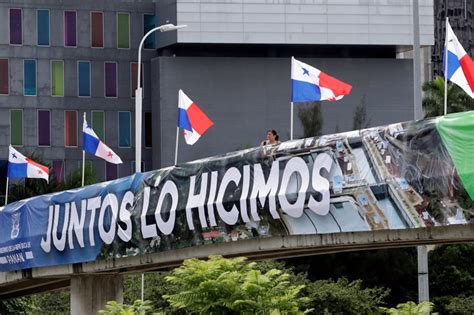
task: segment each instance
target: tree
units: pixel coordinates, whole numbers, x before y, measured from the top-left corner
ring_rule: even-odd
[[[81,187],[82,185],[82,164],[81,167],[72,172],[67,178],[64,184],[64,190],[72,189]],[[96,177],[96,172],[93,167],[91,163],[87,163],[85,164],[84,173],[84,184],[85,186],[94,184],[98,182],[97,178]]]
[[[30,301],[29,297],[19,297],[21,298],[16,298],[5,300],[0,300],[0,314],[28,314],[32,312],[32,310],[30,306]]]
[[[368,128],[370,124],[370,119],[367,119],[366,101],[366,97],[364,93],[361,99],[355,110],[353,117],[353,130],[359,130],[361,129]]]
[[[458,244],[456,245],[450,245],[440,246],[429,252],[430,292],[432,299],[436,306],[436,310],[443,314],[447,313],[464,314],[474,314],[474,266],[471,261],[474,261],[474,244]],[[463,308],[467,312],[455,312],[449,310],[460,309]]]
[[[70,314],[70,297],[69,290],[57,290],[52,292],[46,292],[29,296],[14,298],[8,300],[0,301],[0,314],[39,314],[43,313],[48,314]]]
[[[436,76],[432,81],[425,82],[422,88],[425,93],[422,103],[425,118],[439,116],[444,114],[444,78],[440,76]],[[474,108],[474,102],[460,87],[448,81],[447,92],[447,97],[448,113],[459,112],[469,110]]]
[[[389,289],[379,288],[362,288],[362,280],[358,280],[350,282],[344,278],[340,278],[335,282],[331,280],[321,280],[313,282],[307,285],[305,292],[310,302],[308,306],[313,309],[314,313],[319,314],[380,314],[379,307],[384,304],[384,300],[389,293]]]
[[[350,281],[362,280],[364,287],[369,288],[384,287],[390,289],[390,295],[383,300],[389,305],[396,305],[399,303],[416,299],[418,295],[417,286],[417,269],[416,250],[413,246],[409,248],[386,249],[380,250],[348,252],[315,256],[318,258],[312,257],[299,257],[286,260],[287,266],[295,266],[296,272],[306,272],[310,281],[333,279],[346,278]]]
[[[447,245],[438,247],[429,253],[430,279],[430,293],[434,296],[454,296],[462,294],[467,295],[474,295],[474,266],[472,263],[474,260],[474,244],[459,244],[457,245]]]
[[[445,306],[446,314],[473,314],[474,312],[474,296],[469,296],[467,297],[455,297],[450,299],[448,304]]]
[[[294,285],[289,282],[290,274],[278,269],[271,269],[264,273],[256,267],[256,262],[248,263],[245,258],[226,259],[220,256],[210,256],[208,261],[193,259],[186,260],[181,267],[174,269],[171,274],[164,279],[173,286],[173,291],[164,296],[173,308],[193,313],[208,314],[246,314],[289,313],[294,314],[301,313],[299,306],[307,300],[299,296],[305,285]]]
[[[409,301],[409,302],[398,304],[396,308],[382,308],[382,309],[386,314],[399,315],[419,315],[430,314],[433,308],[433,303],[426,301],[416,304],[415,302]]]
[[[152,310],[151,303],[148,301],[135,300],[132,305],[124,304],[120,304],[115,301],[109,301],[106,305],[105,310],[100,310],[98,314],[109,315],[139,315],[144,314],[148,311]]]
[[[299,104],[298,116],[302,124],[303,128],[303,137],[307,138],[321,135],[322,128],[323,124],[323,120],[320,106],[321,102],[307,102],[305,103]]]
[[[166,282],[165,277],[171,273],[168,272],[148,272],[144,274],[145,285],[144,288],[144,300],[150,301],[150,305],[153,309],[160,310],[166,313],[172,313],[176,314],[176,311],[173,312],[173,310],[167,301],[162,296],[174,290],[171,285]],[[124,304],[133,304],[134,301],[141,298],[141,274],[132,274],[124,277]]]

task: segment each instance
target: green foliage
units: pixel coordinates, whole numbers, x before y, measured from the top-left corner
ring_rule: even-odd
[[[361,280],[350,282],[344,278],[340,278],[335,282],[331,280],[321,280],[313,282],[307,285],[305,295],[309,298],[310,302],[309,306],[313,309],[316,314],[381,314],[379,307],[383,304],[384,300],[389,293],[389,290],[382,288],[363,288]]]
[[[464,297],[452,297],[449,299],[449,303],[445,306],[445,313],[450,314],[474,314],[474,296],[470,295],[472,296]]]
[[[433,297],[440,296],[457,296],[461,294],[466,295],[474,295],[474,263],[474,244],[461,244],[457,245],[448,245],[439,247],[429,253],[430,285],[430,292]]]
[[[322,128],[323,124],[323,121],[321,109],[321,102],[308,102],[304,103],[298,103],[298,116],[302,124],[303,128],[303,137],[305,138],[317,136],[321,135]]]
[[[47,292],[39,294],[33,295],[30,298],[30,306],[32,310],[32,313],[38,314],[42,313],[53,314],[70,314],[70,294],[69,290],[59,290],[57,291]]]
[[[440,202],[439,204],[439,199],[435,198],[430,198],[429,202],[426,208],[427,211],[439,222],[443,222],[444,218],[444,215],[441,209]]]
[[[106,305],[105,310],[100,310],[98,314],[111,315],[139,315],[144,314],[148,311],[152,310],[151,303],[148,301],[135,300],[131,305],[124,304],[120,304],[115,301],[109,301]]]
[[[364,287],[381,287],[390,288],[390,295],[385,298],[387,305],[395,305],[405,301],[417,299],[417,258],[416,249],[414,248],[402,248],[371,251],[363,251],[295,258],[287,260],[287,265],[295,266],[296,272],[306,272],[310,281],[320,280],[346,278],[350,281],[362,280]]]
[[[396,308],[381,308],[386,314],[399,315],[419,315],[430,314],[433,308],[433,303],[426,301],[416,304],[415,302],[409,301],[409,302],[398,304]]]
[[[430,292],[432,299],[436,306],[436,310],[442,314],[474,314],[474,266],[472,263],[474,260],[474,244],[469,243],[467,244],[461,244],[440,246],[429,252]]]
[[[19,297],[21,298],[17,298],[6,300],[0,300],[0,314],[28,314],[32,312],[32,310],[30,307],[30,301],[29,297]]]
[[[457,196],[457,200],[460,206],[464,209],[470,209],[474,207],[474,203],[471,199],[464,187],[463,186],[461,190],[460,188],[459,195]],[[469,211],[465,211],[467,212],[468,215],[469,213]],[[468,220],[469,218],[470,217],[465,218]]]
[[[152,308],[157,310],[161,310],[167,313],[171,313],[172,309],[167,301],[162,296],[170,292],[172,289],[170,284],[166,283],[165,278],[170,272],[148,272],[144,274],[145,283],[144,288],[144,299],[149,301]],[[132,275],[128,275],[124,277],[124,304],[131,304],[136,300],[141,299],[141,274],[134,274]]]
[[[82,185],[82,164],[81,167],[72,172],[67,178],[64,184],[64,190],[72,189],[81,187]],[[94,184],[98,182],[97,178],[96,177],[96,173],[92,165],[92,163],[85,163],[84,174],[84,184],[85,186]]]
[[[165,277],[166,281],[173,286],[171,292],[164,296],[173,308],[204,314],[219,314],[223,313],[232,314],[272,314],[289,313],[294,314],[301,313],[299,306],[307,300],[298,296],[305,285],[295,285],[289,282],[291,275],[279,269],[271,269],[264,273],[256,267],[256,262],[248,263],[245,258],[226,259],[220,256],[210,256],[208,261],[194,259],[186,260],[181,267],[174,269],[170,276]]]
[[[425,93],[422,104],[425,117],[432,117],[444,115],[444,78],[440,76],[436,76],[432,81],[425,82],[422,88]],[[448,81],[447,92],[447,99],[448,113],[459,112],[474,109],[474,101],[460,88],[456,85]]]
[[[57,290],[59,291],[47,292],[24,297],[16,298],[4,301],[0,301],[0,314],[57,314],[57,315],[70,313],[70,299],[69,290]]]
[[[353,117],[353,130],[358,130],[366,128],[368,128],[370,124],[370,119],[367,119],[366,101],[366,97],[367,96],[363,95],[360,101],[355,110]]]

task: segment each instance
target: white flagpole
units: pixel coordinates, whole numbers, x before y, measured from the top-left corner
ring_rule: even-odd
[[[82,186],[80,187],[84,187],[85,175],[85,157],[84,142],[83,144],[83,148],[82,165]],[[83,122],[87,121],[86,120],[86,113],[84,112],[83,118]]]
[[[85,177],[85,152],[83,149],[82,164],[82,178],[81,187],[84,187]]]
[[[445,30],[446,28],[445,41],[445,54],[444,58],[445,62],[444,77],[445,80],[444,85],[444,115],[448,114],[447,113],[447,92],[448,68],[448,21],[448,17],[446,17]]]
[[[290,140],[293,140],[293,122],[294,104],[295,103],[291,102],[291,113],[290,118],[291,116],[290,120],[291,118],[290,127]]]
[[[144,273],[142,273],[141,276],[141,300],[143,305],[144,299],[144,284],[145,280],[144,277]]]
[[[290,124],[290,140],[293,140],[293,120],[294,106],[293,101],[291,101],[291,105]],[[294,56],[292,56],[291,59],[290,74],[290,78],[292,78],[292,74],[293,70],[292,67],[293,69]]]
[[[175,154],[174,165],[177,165],[178,157],[178,151],[179,135],[179,127],[177,127],[176,136],[176,141]]]
[[[8,198],[9,182],[9,177],[7,177],[6,180],[6,189],[5,200],[5,204],[6,206],[8,202]]]

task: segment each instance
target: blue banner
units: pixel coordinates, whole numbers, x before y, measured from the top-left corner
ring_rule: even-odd
[[[131,223],[129,209],[133,203],[134,195],[146,174],[137,174],[129,177],[72,190],[40,196],[16,202],[8,205],[0,211],[0,271],[8,271],[43,266],[84,262],[95,260],[103,248],[104,242],[110,242],[110,238],[114,239],[116,234],[124,235],[128,231],[131,235]],[[129,225],[129,230],[121,228],[119,224],[110,224],[118,218],[122,218],[125,225]]]
[[[0,210],[0,272],[44,266],[113,259],[220,242],[230,242],[259,237],[417,228],[421,227],[468,223],[474,221],[474,203],[470,196],[472,192],[472,163],[463,163],[471,157],[465,154],[474,141],[468,134],[473,125],[472,112],[443,118],[396,124],[357,131],[291,141],[226,154],[86,187],[32,198],[10,204]]]

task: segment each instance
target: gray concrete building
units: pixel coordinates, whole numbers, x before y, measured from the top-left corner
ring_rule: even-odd
[[[62,180],[65,175],[80,167],[82,158],[82,134],[83,112],[87,114],[88,121],[102,138],[125,162],[118,167],[88,155],[87,160],[92,162],[98,179],[103,180],[131,174],[134,166],[134,102],[131,85],[136,82],[137,49],[147,23],[155,19],[155,4],[151,2],[123,1],[103,1],[79,0],[65,1],[43,0],[39,1],[5,1],[0,4],[0,56],[2,88],[0,92],[0,158],[6,160],[8,156],[8,144],[13,144],[20,152],[33,153],[54,168],[52,172]],[[144,86],[144,116],[151,112],[150,73],[149,60],[157,55],[152,40],[143,52]],[[150,145],[142,151],[145,167],[151,170],[151,150]]]
[[[322,102],[323,123],[322,133],[352,130],[355,107],[365,101],[368,117],[368,124],[372,126],[413,119],[413,79],[411,54],[413,39],[412,0],[390,1],[321,0],[305,1],[252,1],[170,0],[157,2],[157,18],[189,26],[176,33],[161,34],[158,41],[160,56],[152,60],[152,100],[159,99],[152,107],[153,121],[161,122],[154,131],[153,146],[153,166],[168,166],[173,164],[177,97],[180,87],[215,121],[215,125],[193,146],[186,146],[182,140],[179,150],[179,163],[256,145],[265,137],[267,129],[277,129],[281,140],[290,139],[290,58],[293,56],[353,86],[351,94],[336,102]],[[420,0],[419,4],[420,44],[429,48],[434,42],[433,0]],[[297,110],[304,104],[295,104],[295,137],[301,137],[303,133]],[[429,62],[429,54],[424,54],[423,66]]]
[[[135,128],[133,89],[136,82],[132,79],[136,66],[138,44],[146,29],[167,23],[184,24],[189,26],[176,32],[159,33],[149,41],[143,55],[144,82],[143,145],[144,170],[173,165],[177,115],[178,90],[182,89],[216,123],[194,146],[188,146],[180,139],[179,162],[258,145],[270,128],[278,130],[281,140],[289,139],[290,121],[290,56],[295,57],[353,86],[352,93],[339,102],[322,102],[323,133],[351,130],[355,107],[365,99],[370,126],[413,119],[413,88],[412,59],[400,59],[413,43],[411,0],[392,1],[382,0],[360,1],[349,0],[275,1],[248,0],[222,1],[205,0],[107,1],[74,0],[63,2],[48,0],[0,2],[0,155],[7,159],[9,142],[22,151],[35,152],[54,167],[54,173],[63,176],[80,166],[82,141],[81,137],[82,115],[85,111],[90,124],[104,140],[125,162],[117,168],[90,156],[99,179],[127,176],[133,172]],[[420,0],[420,41],[422,46],[432,46],[434,41],[433,0]],[[301,104],[295,104],[295,137],[303,135],[297,113]]]
[[[470,56],[472,56],[474,52],[474,43],[473,39],[474,27],[474,2],[467,0],[445,0],[441,1],[435,1],[434,8],[435,26],[434,24],[435,42],[432,51],[431,59],[432,59],[433,72],[437,75],[443,76],[442,65],[445,37],[445,23],[446,17],[448,17],[452,28],[458,39],[463,47]]]

